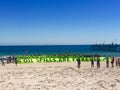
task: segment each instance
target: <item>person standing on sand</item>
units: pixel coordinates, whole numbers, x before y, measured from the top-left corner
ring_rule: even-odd
[[[8,57],[8,62],[11,63],[11,56]]]
[[[108,69],[109,65],[109,57],[107,57],[106,60],[106,66]]]
[[[78,68],[80,68],[80,64],[81,64],[80,58],[77,59]]]
[[[97,56],[97,68],[100,68],[100,58],[101,57]]]
[[[92,57],[91,60],[91,67],[94,67],[94,57]]]
[[[5,58],[7,59],[7,65],[9,62],[9,57]]]
[[[3,66],[5,66],[4,59],[5,58],[1,58],[2,67]]]
[[[118,58],[118,64],[120,68],[120,58]]]
[[[115,59],[116,67],[118,66],[118,58]]]
[[[113,69],[114,65],[114,56],[111,61],[112,67]]]
[[[16,67],[18,62],[16,57],[14,57],[14,60],[16,65]]]

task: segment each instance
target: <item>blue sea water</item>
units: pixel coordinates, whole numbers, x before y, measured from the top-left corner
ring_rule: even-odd
[[[69,53],[74,54],[72,53],[89,54],[96,54],[105,55],[116,56],[120,56],[120,52],[110,52],[106,51],[108,52],[102,51],[92,51],[90,47],[92,46],[90,45],[26,45],[24,46],[0,46],[0,56],[16,55],[22,55],[31,54],[29,55],[40,54],[44,55],[51,54],[63,54],[67,52],[65,51],[69,51]]]

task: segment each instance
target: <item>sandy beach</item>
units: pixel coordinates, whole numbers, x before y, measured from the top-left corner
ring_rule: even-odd
[[[3,67],[0,63],[0,90],[120,90],[120,67],[108,68],[106,68],[106,66],[104,62],[102,62],[102,65],[100,69],[96,69],[96,65],[95,68],[91,68],[90,63],[91,62],[82,62],[81,68],[79,70],[77,67],[77,63],[73,62],[64,62],[60,63],[42,63],[24,64],[18,64],[17,68],[14,64],[7,64],[4,66]]]

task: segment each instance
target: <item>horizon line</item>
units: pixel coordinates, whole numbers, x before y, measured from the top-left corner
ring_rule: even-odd
[[[4,44],[6,45],[0,45],[1,46],[57,46],[62,45],[60,46],[67,45],[71,45],[69,46],[74,45],[97,45],[95,44],[15,44],[17,45],[13,44],[7,44],[9,45]],[[104,45],[108,45],[109,44],[104,44]],[[116,44],[119,45],[120,45],[120,44]],[[108,43],[110,44],[112,43]]]

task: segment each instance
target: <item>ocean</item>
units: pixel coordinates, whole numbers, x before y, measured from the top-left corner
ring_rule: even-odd
[[[54,54],[63,54],[67,52],[65,51],[69,51],[70,54],[79,54],[77,53],[82,54],[96,54],[105,55],[116,56],[120,56],[120,52],[116,52],[100,51],[92,51],[91,49],[91,45],[26,45],[22,46],[23,45],[19,46],[0,46],[0,56],[4,56],[19,55],[27,55],[25,54],[30,55],[34,55],[39,54],[43,55]]]

